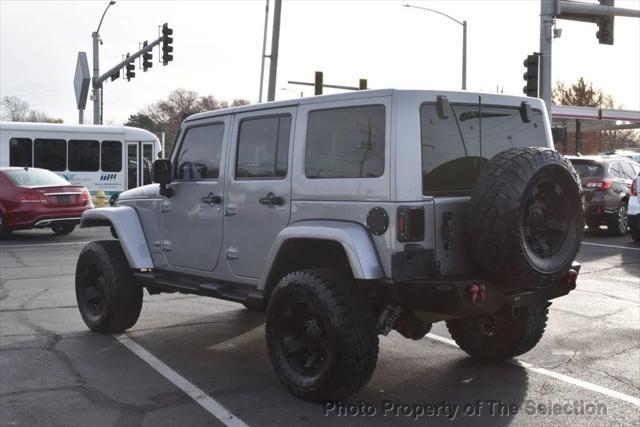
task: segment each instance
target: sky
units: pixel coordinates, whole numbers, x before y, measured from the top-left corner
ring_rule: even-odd
[[[314,71],[324,71],[324,83],[357,86],[358,78],[367,78],[370,88],[428,89],[456,90],[461,88],[462,26],[438,14],[401,6],[408,1],[318,1],[284,0],[282,10],[276,100],[313,95],[313,88],[288,84],[288,80],[313,81]],[[128,82],[122,78],[104,83],[104,124],[122,124],[132,114],[166,96],[176,88],[188,89],[223,100],[244,98],[257,103],[258,97],[266,0],[206,1],[152,1],[120,0],[108,10],[101,28],[100,67],[103,72],[120,62],[124,53],[137,51],[140,42],[158,38],[158,26],[166,22],[174,29],[174,61],[165,66],[158,63],[158,51],[154,50],[154,67],[145,73],[138,69],[135,78]],[[0,97],[16,96],[28,102],[31,108],[62,119],[67,123],[77,123],[78,115],[73,87],[73,81],[78,51],[86,51],[91,69],[91,36],[108,1],[100,0],[56,1],[0,0]],[[525,56],[539,49],[539,0],[485,1],[409,1],[414,5],[438,10],[468,24],[468,90],[522,95]],[[553,41],[553,80],[572,83],[582,76],[613,97],[621,108],[640,110],[640,18],[615,17],[615,45],[598,45],[596,24],[558,20],[557,27],[562,28],[562,36]],[[616,6],[640,10],[640,0],[616,0]],[[92,118],[91,101],[87,102],[84,118]],[[267,59],[265,69],[265,100],[269,63]],[[267,55],[270,50],[271,24],[268,32]],[[268,3],[272,14],[274,5],[272,0]],[[327,89],[325,93],[339,92]]]

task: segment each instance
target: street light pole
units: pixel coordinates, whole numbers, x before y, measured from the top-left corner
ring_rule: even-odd
[[[467,89],[466,78],[467,74],[466,70],[467,66],[467,21],[460,21],[438,10],[406,4],[402,7],[407,7],[429,11],[443,16],[455,22],[463,27],[462,59],[462,89],[465,90]]]
[[[100,45],[99,31],[105,15],[110,6],[114,5],[117,2],[111,0],[105,9],[103,13],[96,31],[92,33],[93,49],[93,68],[92,85],[93,107],[93,124],[102,124],[101,113],[101,97],[102,83],[98,80],[100,75],[99,70],[99,43]]]

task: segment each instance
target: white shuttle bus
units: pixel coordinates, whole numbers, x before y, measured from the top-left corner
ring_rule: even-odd
[[[71,184],[85,186],[95,198],[96,191],[103,190],[108,197],[128,189],[151,183],[151,164],[161,153],[161,146],[157,137],[151,132],[137,128],[121,126],[75,125],[17,122],[0,122],[0,167],[9,166],[37,167],[47,169],[67,179]]]

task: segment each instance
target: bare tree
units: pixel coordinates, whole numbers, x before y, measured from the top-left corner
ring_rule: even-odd
[[[30,109],[29,104],[25,101],[18,98],[14,96],[5,96],[2,99],[1,107],[2,105],[2,119],[9,121],[26,121]]]

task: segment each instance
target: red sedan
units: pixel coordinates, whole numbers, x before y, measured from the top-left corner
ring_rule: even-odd
[[[80,220],[82,212],[93,207],[90,194],[85,187],[72,185],[67,181],[49,170],[37,168],[17,167],[1,167],[0,172],[0,237],[5,236],[13,230],[19,230],[37,228],[50,228],[58,235],[63,235],[71,233]]]

